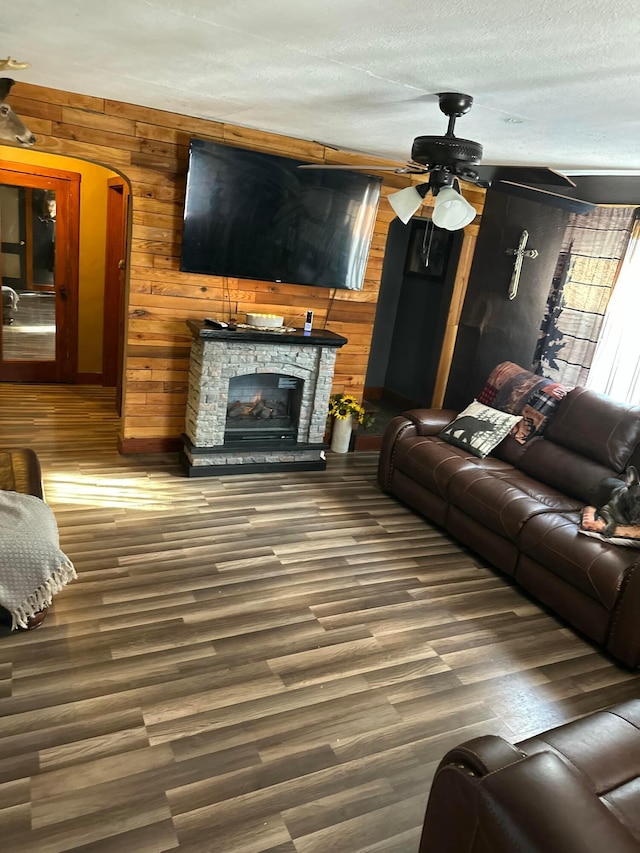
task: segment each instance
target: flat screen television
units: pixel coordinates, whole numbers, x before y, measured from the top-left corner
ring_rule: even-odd
[[[297,169],[302,161],[192,138],[189,151],[180,270],[187,272],[353,290],[362,289],[380,193],[381,179],[357,172]]]

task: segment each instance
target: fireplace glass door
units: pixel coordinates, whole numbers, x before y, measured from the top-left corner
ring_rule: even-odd
[[[303,380],[283,374],[257,373],[232,378],[229,383],[224,441],[225,445],[231,443],[253,441],[259,442],[270,441],[287,444],[296,443],[302,393]]]

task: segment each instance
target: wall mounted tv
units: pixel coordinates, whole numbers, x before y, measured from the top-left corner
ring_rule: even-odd
[[[367,260],[380,193],[381,179],[357,172],[297,169],[301,161],[192,138],[189,153],[180,270],[190,272],[352,290],[362,289]]]

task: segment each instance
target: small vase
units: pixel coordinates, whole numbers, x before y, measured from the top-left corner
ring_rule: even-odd
[[[330,446],[332,451],[338,453],[348,453],[352,430],[352,416],[348,414],[345,419],[334,418]]]

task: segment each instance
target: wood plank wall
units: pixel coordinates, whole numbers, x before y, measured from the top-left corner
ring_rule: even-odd
[[[281,313],[287,321],[300,326],[305,309],[314,310],[314,324],[345,336],[349,343],[338,352],[333,392],[348,391],[360,399],[364,385],[388,228],[394,214],[385,196],[417,179],[383,172],[384,183],[362,292],[356,292],[180,273],[179,261],[186,166],[189,140],[193,136],[313,162],[360,164],[370,162],[372,158],[339,151],[313,142],[105,99],[18,83],[11,93],[11,104],[38,138],[35,149],[94,161],[122,173],[130,182],[132,199],[124,391],[120,445],[123,452],[168,449],[184,429],[190,341],[186,320],[226,314],[227,298],[240,318],[248,311]],[[451,352],[479,224],[479,216],[467,230],[447,332],[447,343],[438,375],[438,388],[445,386]],[[481,214],[485,192],[465,185],[465,195]]]

